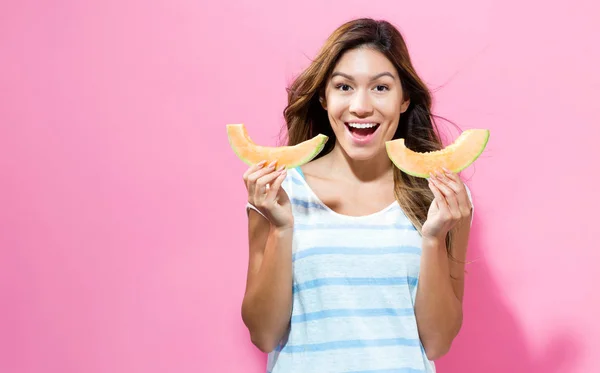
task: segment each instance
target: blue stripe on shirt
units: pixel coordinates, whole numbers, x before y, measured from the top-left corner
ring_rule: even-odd
[[[293,285],[293,291],[294,293],[305,290],[325,286],[381,286],[404,285],[416,286],[418,278],[412,277],[384,277],[380,278],[374,277],[361,277],[357,278],[351,277],[337,277],[333,278],[320,278]]]
[[[322,205],[318,203],[308,201],[296,198],[291,198],[290,200],[293,205],[300,206],[309,209],[309,208],[316,209],[325,210],[326,208]]]
[[[421,254],[421,248],[414,246],[393,246],[391,247],[375,247],[371,248],[367,247],[313,247],[296,252],[292,257],[293,262],[303,258],[318,255],[375,255],[398,254],[413,254],[417,255]]]
[[[282,347],[277,347],[277,350],[282,353],[305,352],[319,352],[331,350],[358,348],[374,347],[397,346],[404,346],[419,347],[420,343],[419,339],[399,338],[392,338],[388,339],[377,339],[369,340],[365,339],[349,340],[343,340],[319,343],[298,345],[286,345]]]
[[[292,176],[291,178],[290,176],[290,179],[293,184],[300,185],[304,186],[304,185],[303,181],[300,180]]]
[[[370,308],[368,309],[332,309],[296,315],[292,316],[291,321],[293,323],[299,323],[327,318],[340,317],[369,317],[392,316],[405,316],[414,315],[414,308],[408,308],[399,309],[395,308]]]

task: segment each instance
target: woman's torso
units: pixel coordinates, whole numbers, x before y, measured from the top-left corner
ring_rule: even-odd
[[[414,309],[421,250],[421,237],[396,202],[372,214],[360,216],[351,216],[337,213],[321,201],[307,183],[299,169],[291,169],[282,186],[290,197],[295,221],[293,244],[293,304],[290,328],[278,347],[268,355],[267,371],[271,373],[396,372],[410,373],[435,371],[433,363],[428,361],[419,339]]]

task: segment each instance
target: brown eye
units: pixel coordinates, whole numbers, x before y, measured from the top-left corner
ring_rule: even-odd
[[[338,89],[342,89],[340,90],[346,91],[350,89],[350,86],[346,84],[340,84],[336,85],[337,90]]]

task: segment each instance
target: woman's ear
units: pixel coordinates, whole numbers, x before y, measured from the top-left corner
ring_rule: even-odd
[[[324,110],[328,110],[327,109],[326,101],[323,95],[319,95],[319,101]]]
[[[321,87],[318,91],[319,101],[322,107],[326,112],[327,110],[326,91],[326,87]]]
[[[402,102],[401,107],[401,113],[404,113],[408,108],[410,104],[410,100],[411,99],[407,98]]]

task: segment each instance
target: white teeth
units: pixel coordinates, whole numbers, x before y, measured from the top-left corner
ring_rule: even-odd
[[[348,123],[349,126],[355,128],[371,128],[377,126],[377,123]]]

